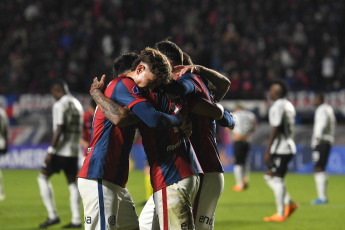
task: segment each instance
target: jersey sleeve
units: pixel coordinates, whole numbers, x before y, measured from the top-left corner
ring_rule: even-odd
[[[122,78],[124,79],[119,80],[115,86],[113,90],[109,96],[113,101],[118,102],[121,104],[125,105],[130,111],[132,107],[136,104],[140,102],[148,101],[147,99],[142,96],[138,86],[135,83],[132,79],[126,78]]]
[[[274,127],[278,127],[281,124],[284,111],[285,110],[276,104],[273,104],[270,110],[269,111],[269,124]]]

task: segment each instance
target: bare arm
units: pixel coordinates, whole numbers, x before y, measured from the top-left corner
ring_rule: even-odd
[[[182,75],[187,72],[190,71],[203,77],[210,81],[216,88],[215,92],[214,90],[216,100],[219,101],[225,96],[230,87],[231,83],[229,79],[225,76],[216,71],[213,70],[199,65],[193,65],[191,66],[187,66],[183,67],[179,66],[175,66],[174,69],[177,69],[182,68],[180,73],[180,75]]]
[[[134,124],[136,124],[139,120],[131,111],[126,108],[119,105],[109,98],[106,97],[101,91],[104,85],[105,78],[104,74],[99,82],[95,77],[90,89],[90,93],[92,97],[105,117],[111,121],[111,122],[120,127],[125,127]]]
[[[264,163],[267,165],[269,163],[270,153],[270,149],[278,130],[278,127],[272,127],[269,139],[266,147],[264,159]]]
[[[217,103],[213,103],[203,98],[200,98],[193,108],[192,107],[191,112],[201,116],[205,116],[213,118],[214,120],[218,120],[221,119],[224,113],[224,107]]]

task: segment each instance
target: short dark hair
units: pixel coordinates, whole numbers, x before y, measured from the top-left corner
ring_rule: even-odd
[[[187,53],[183,52],[183,65],[193,65],[192,59],[191,58]]]
[[[324,92],[320,91],[316,91],[318,92],[315,92],[314,97],[318,97],[320,99],[321,103],[323,103],[325,99],[325,96]]]
[[[285,81],[281,79],[275,79],[271,81],[271,85],[276,84],[278,84],[281,88],[281,93],[279,97],[280,98],[282,98],[286,96],[289,90],[289,88],[286,82],[287,81]]]
[[[156,78],[161,80],[162,84],[168,84],[171,80],[171,75],[172,69],[167,57],[157,50],[148,47],[143,50],[139,54],[137,59],[133,62],[131,69],[131,71],[135,71],[136,67],[142,62],[147,64],[150,70],[156,77]]]
[[[63,79],[57,78],[53,80],[50,85],[50,89],[54,88],[52,87],[57,87],[62,91],[65,93],[69,93],[69,89],[67,84]]]
[[[123,74],[127,71],[130,71],[131,67],[133,63],[137,58],[138,56],[136,53],[132,52],[121,55],[113,60],[113,74],[114,78],[118,77],[119,75]]]
[[[169,60],[170,61],[171,61],[173,65],[182,65],[183,63],[183,53],[181,49],[174,43],[168,40],[164,40],[155,44],[155,49],[159,50],[162,54],[166,55]]]

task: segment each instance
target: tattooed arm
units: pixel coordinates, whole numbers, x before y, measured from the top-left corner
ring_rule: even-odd
[[[123,107],[116,103],[112,100],[111,99],[106,97],[101,91],[104,85],[105,78],[104,74],[99,82],[95,77],[90,89],[90,93],[92,97],[103,114],[104,116],[116,125],[120,127],[125,127],[134,124],[135,124],[140,120],[131,112],[125,107]]]

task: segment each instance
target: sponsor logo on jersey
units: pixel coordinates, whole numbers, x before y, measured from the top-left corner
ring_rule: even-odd
[[[181,142],[181,138],[178,142],[172,145],[168,145],[167,147],[167,151],[172,151],[176,149],[181,146],[182,140]]]
[[[138,86],[134,86],[132,89],[133,94],[138,95],[140,96],[141,94],[140,90],[139,90]]]

